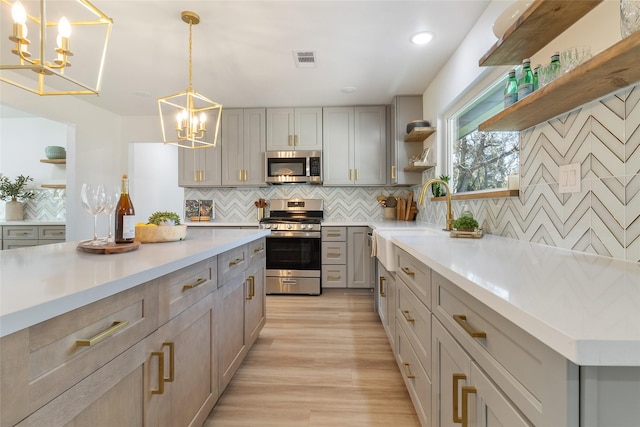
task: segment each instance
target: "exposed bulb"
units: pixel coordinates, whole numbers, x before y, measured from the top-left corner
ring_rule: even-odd
[[[60,18],[58,25],[58,32],[59,36],[67,38],[69,38],[71,33],[71,25],[67,18],[63,16],[63,17]]]
[[[206,116],[204,112],[202,112],[200,116],[200,120],[201,124],[204,124],[206,120]]]
[[[58,48],[61,48],[62,46],[62,38],[61,34],[58,34],[56,38],[56,44]]]
[[[22,24],[26,28],[25,24],[27,18],[26,11],[20,0],[16,0],[11,8],[12,20],[16,23]]]

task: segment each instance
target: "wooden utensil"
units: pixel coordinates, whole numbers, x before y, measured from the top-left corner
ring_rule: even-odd
[[[413,193],[411,190],[409,193],[406,207],[404,220],[407,221],[409,220],[410,213],[412,204],[413,204]]]

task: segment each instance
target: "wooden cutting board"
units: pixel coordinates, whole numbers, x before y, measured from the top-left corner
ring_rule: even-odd
[[[397,205],[397,216],[396,214],[397,220],[404,220],[406,204],[406,202],[404,198],[398,198]]]
[[[110,254],[123,253],[137,250],[140,246],[141,242],[137,241],[130,243],[120,244],[110,243],[103,245],[95,246],[91,245],[91,241],[85,241],[77,245],[77,250],[84,252],[96,254]]]
[[[410,219],[411,209],[413,202],[413,192],[410,191],[408,197],[405,212],[404,220],[407,221]]]

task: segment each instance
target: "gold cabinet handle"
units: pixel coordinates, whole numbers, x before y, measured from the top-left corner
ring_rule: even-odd
[[[380,276],[379,279],[379,293],[381,297],[386,297],[386,293],[384,291],[383,284],[386,280],[387,279],[383,276]]]
[[[299,146],[299,136],[296,134],[294,138],[294,146]]]
[[[204,181],[204,171],[202,170],[200,170],[200,182]]]
[[[341,253],[339,252],[331,252],[327,253],[327,256],[330,257],[340,257],[341,255]]]
[[[206,278],[198,278],[195,282],[191,284],[183,285],[182,290],[182,292],[192,289],[208,281],[207,280]]]
[[[486,332],[482,331],[476,331],[467,323],[466,319],[466,315],[453,315],[453,318],[464,330],[466,332],[473,338],[486,338],[487,336]]]
[[[247,181],[248,179],[248,170],[245,169],[244,172],[244,181]]]
[[[391,178],[394,179],[396,178],[396,167],[397,166],[393,165],[391,167]]]
[[[164,373],[164,352],[161,351],[151,352],[151,356],[158,356],[158,389],[152,389],[151,392],[153,394],[164,394],[164,380],[165,382]]]
[[[96,344],[113,335],[128,326],[129,322],[125,320],[120,322],[119,321],[113,322],[112,326],[106,330],[88,339],[76,340],[76,346],[91,346]]]
[[[410,370],[410,364],[408,363],[403,363],[403,367],[405,372],[405,374],[408,379],[414,379],[415,377],[416,376],[412,374]]]
[[[249,286],[249,291],[247,295],[246,300],[252,300],[255,295],[255,278],[254,276],[250,276],[245,280],[248,282]]]
[[[264,251],[264,246],[262,246],[254,248],[253,252],[254,254],[259,253],[263,251]]]
[[[402,313],[406,321],[412,323],[410,322],[415,322],[415,319],[411,317],[410,318],[409,312],[410,314],[409,310],[402,310]]]
[[[340,237],[341,234],[339,233],[327,233],[327,237]]]
[[[329,281],[330,280],[337,280],[341,279],[341,276],[339,275],[331,275],[327,277]]]
[[[459,401],[458,398],[458,382],[461,380],[466,380],[466,374],[462,373],[453,373],[452,378],[453,376],[452,398],[452,405],[453,423],[462,423],[462,418],[458,416]]]
[[[355,169],[356,182],[358,179],[359,181],[359,169]]]
[[[462,386],[462,414],[461,421],[462,427],[468,427],[468,394],[476,394],[476,388],[472,386]]]
[[[293,140],[293,136],[291,135],[289,135],[288,138],[288,145],[291,146],[293,145],[292,138]]]
[[[402,267],[401,270],[406,274],[410,276],[415,276],[415,272],[411,271],[408,267]]]
[[[229,262],[228,266],[231,267],[235,266],[244,261],[245,260],[241,258],[237,258],[234,260]]]
[[[198,182],[198,171],[196,170],[194,170],[193,179],[194,182]]]
[[[241,169],[239,170],[238,171],[238,181],[242,181],[242,169]]]
[[[352,181],[353,179],[353,170],[351,169],[349,169],[349,180]]]
[[[174,347],[175,347],[173,342],[164,342],[162,347],[169,347],[169,377],[163,377],[163,382],[173,382],[175,378],[175,356]],[[164,366],[163,369],[164,371]]]

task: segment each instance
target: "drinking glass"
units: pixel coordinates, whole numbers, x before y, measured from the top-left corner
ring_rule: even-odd
[[[114,242],[112,231],[113,221],[112,216],[115,211],[118,201],[120,196],[121,190],[120,186],[116,185],[110,186],[105,186],[105,195],[106,195],[104,207],[105,208],[101,211],[108,216],[108,237],[104,240],[108,243]]]
[[[95,185],[85,183],[82,185],[81,196],[82,205],[87,212],[94,216],[94,236],[90,243],[92,245],[97,246],[105,244],[97,238],[97,216],[104,208],[106,200],[106,196],[104,188],[101,184]]]
[[[620,3],[621,27],[621,34],[622,38],[626,38],[632,33],[640,29],[640,0],[621,0]]]

